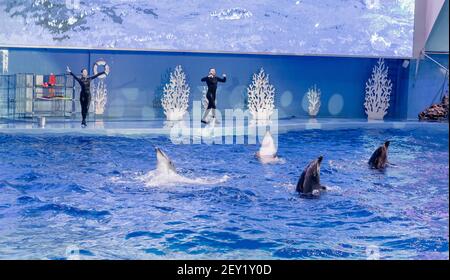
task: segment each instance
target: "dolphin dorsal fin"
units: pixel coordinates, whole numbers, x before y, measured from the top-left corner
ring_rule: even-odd
[[[273,138],[270,132],[268,131],[266,131],[266,133],[261,144],[261,146],[259,152],[260,156],[276,156],[277,152],[277,149],[274,142]]]

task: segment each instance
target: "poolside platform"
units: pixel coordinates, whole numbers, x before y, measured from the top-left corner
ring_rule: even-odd
[[[241,133],[248,133],[249,128],[264,128],[275,123],[246,124],[243,126],[232,126],[223,123],[215,125],[214,127],[197,124],[193,127],[189,122],[170,122],[163,120],[99,120],[88,122],[87,128],[81,128],[79,120],[57,119],[47,119],[44,127],[40,127],[36,120],[14,120],[0,119],[0,133],[44,134],[75,134],[98,135],[169,135],[175,131],[190,128],[193,135],[202,133],[206,130],[214,129],[216,132],[222,129],[221,133],[225,136],[230,134],[237,135]],[[448,122],[421,122],[414,120],[398,120],[370,121],[364,119],[322,118],[313,119],[301,118],[291,118],[278,120],[276,131],[279,133],[284,133],[289,131],[310,130],[316,129],[321,130],[352,129],[364,128],[365,129],[409,129],[426,126],[434,126],[434,127],[448,130]]]

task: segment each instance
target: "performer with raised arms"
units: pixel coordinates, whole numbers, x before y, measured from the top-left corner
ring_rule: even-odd
[[[91,100],[91,94],[90,89],[91,81],[96,78],[106,73],[104,72],[106,71],[100,72],[98,73],[93,76],[89,77],[88,75],[88,71],[86,68],[82,69],[81,74],[81,78],[79,78],[74,74],[72,72],[68,66],[67,67],[67,72],[74,77],[75,80],[79,83],[81,88],[80,95],[80,100],[82,119],[82,124],[81,122],[82,127],[86,127],[87,126],[86,119],[88,113]]]
[[[216,71],[214,68],[210,68],[208,76],[205,77],[201,79],[202,82],[206,82],[207,84],[208,90],[206,96],[208,103],[207,109],[206,110],[202,118],[202,123],[208,124],[206,123],[208,123],[206,119],[208,116],[210,112],[212,112],[212,116],[215,120],[216,98],[217,82],[226,82],[226,74],[222,74],[223,78],[217,77],[216,75]]]

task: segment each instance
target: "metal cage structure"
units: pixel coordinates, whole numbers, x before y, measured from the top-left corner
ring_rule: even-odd
[[[43,116],[50,117],[72,117],[76,114],[75,85],[74,79],[70,76],[65,74],[59,75],[53,75],[55,81],[50,86],[46,81],[48,75],[38,75],[31,73],[19,73],[10,75],[0,75],[0,118],[13,119],[34,118]]]

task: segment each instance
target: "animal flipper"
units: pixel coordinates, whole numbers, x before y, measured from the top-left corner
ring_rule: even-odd
[[[304,171],[303,171],[301,175],[297,184],[296,191],[302,193],[303,193],[303,187],[305,179],[306,170]]]

